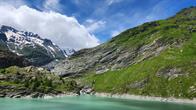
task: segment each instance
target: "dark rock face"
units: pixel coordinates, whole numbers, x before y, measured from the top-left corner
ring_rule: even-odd
[[[0,93],[0,97],[4,97],[15,98],[28,97],[26,96],[33,98],[41,98],[45,96],[46,95],[48,95],[40,92],[35,92],[27,88],[22,87],[10,86],[0,86],[0,91],[1,89]]]
[[[1,30],[2,32],[6,32],[10,30],[14,32],[17,32],[17,30],[9,26],[2,25]]]
[[[7,41],[7,38],[5,34],[1,33],[0,34],[0,40],[5,41],[3,42]]]
[[[31,91],[27,89],[22,87],[10,86],[2,86],[4,85],[0,86],[0,91],[1,89],[0,96],[3,97],[18,98],[20,98],[24,96],[30,95],[31,93]]]
[[[30,63],[22,57],[18,56],[15,54],[11,52],[4,50],[0,50],[0,68],[8,67],[11,66],[16,65],[21,67],[26,66],[28,66]]]

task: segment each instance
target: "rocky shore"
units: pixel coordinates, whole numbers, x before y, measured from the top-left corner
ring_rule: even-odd
[[[33,93],[29,95],[18,97],[17,96],[11,98],[42,98],[46,99],[53,98],[63,97],[72,96],[80,96],[89,95],[98,97],[102,97],[115,98],[120,99],[137,100],[150,101],[154,101],[170,103],[187,104],[196,104],[196,99],[194,98],[193,100],[187,99],[179,99],[172,97],[165,98],[161,97],[145,96],[134,95],[126,94],[115,94],[105,93],[101,93],[85,94],[81,94],[81,95],[71,92],[67,93],[55,94],[47,94]]]
[[[137,100],[153,101],[167,102],[172,103],[188,104],[196,104],[196,98],[192,99],[193,100],[187,99],[178,99],[173,97],[163,98],[165,97],[161,97],[145,96],[134,95],[126,94],[119,94],[103,93],[95,93],[94,95],[99,97],[103,97],[116,98],[124,99]]]
[[[1,84],[0,88],[1,92],[0,90],[0,97],[2,98],[6,97],[13,98],[19,98],[26,97],[37,98],[41,98],[47,96],[54,96],[58,95],[63,93],[59,91],[57,91],[51,90],[53,91],[46,93],[37,91],[33,91],[30,89],[24,87],[10,86],[2,86]]]
[[[105,97],[112,98],[125,99],[136,100],[153,101],[165,102],[172,103],[189,104],[196,104],[196,98],[192,99],[179,99],[172,97],[165,98],[163,97],[144,96],[135,95],[125,94],[120,94],[102,93],[98,93],[94,91],[90,88],[84,88],[79,91],[78,92],[78,93],[71,92],[67,92],[61,93],[63,92],[57,92],[51,91],[51,93],[47,93],[35,92],[28,90],[24,88],[18,88],[17,92],[11,91],[4,92],[6,91],[0,91],[0,98],[6,98],[4,97],[13,98],[42,98],[46,99],[51,98],[63,97],[70,96],[74,96],[89,95],[99,97]],[[10,87],[8,88],[0,86],[0,89],[2,90],[2,88],[6,89],[10,89],[12,88]],[[14,87],[12,87],[13,91],[14,89]]]

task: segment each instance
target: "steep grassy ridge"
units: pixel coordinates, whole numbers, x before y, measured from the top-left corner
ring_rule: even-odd
[[[179,13],[175,16],[166,20],[162,20],[143,24],[143,25],[130,29],[115,37],[109,42],[104,45],[115,45],[124,49],[137,48],[137,55],[135,56],[136,62],[127,67],[116,70],[110,70],[104,73],[100,74],[96,74],[92,71],[87,74],[82,78],[79,79],[83,84],[92,85],[95,90],[99,92],[120,93],[125,93],[141,95],[156,96],[167,97],[194,98],[196,97],[196,9],[194,6],[193,8],[185,9]]]

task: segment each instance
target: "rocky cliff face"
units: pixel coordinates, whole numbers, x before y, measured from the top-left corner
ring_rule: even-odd
[[[0,48],[0,68],[3,68],[11,66],[16,65],[21,67],[30,65],[31,64],[27,61],[29,60],[27,60],[23,57],[18,56],[15,54],[7,50],[1,50]]]
[[[179,47],[185,42],[190,39],[192,35],[196,30],[195,24],[196,12],[196,8],[194,7],[188,9],[184,9],[175,16],[165,20],[158,21],[146,23],[142,25],[125,31],[108,42],[104,43],[97,47],[88,49],[83,49],[77,52],[69,58],[59,62],[58,64],[53,65],[52,71],[58,74],[63,76],[76,75],[80,75],[83,73],[94,72],[98,74],[103,73],[107,71],[112,71],[116,70],[136,64],[145,60],[153,58],[160,55],[160,53],[170,48]]]

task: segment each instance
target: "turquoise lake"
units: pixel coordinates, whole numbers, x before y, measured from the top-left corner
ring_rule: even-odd
[[[130,100],[120,99],[110,98],[106,98],[91,96],[77,96],[71,97],[72,96],[68,97],[55,98],[47,99],[14,99],[4,98],[0,98],[0,110],[196,110],[196,105],[186,104],[178,104],[161,102],[147,101]]]

